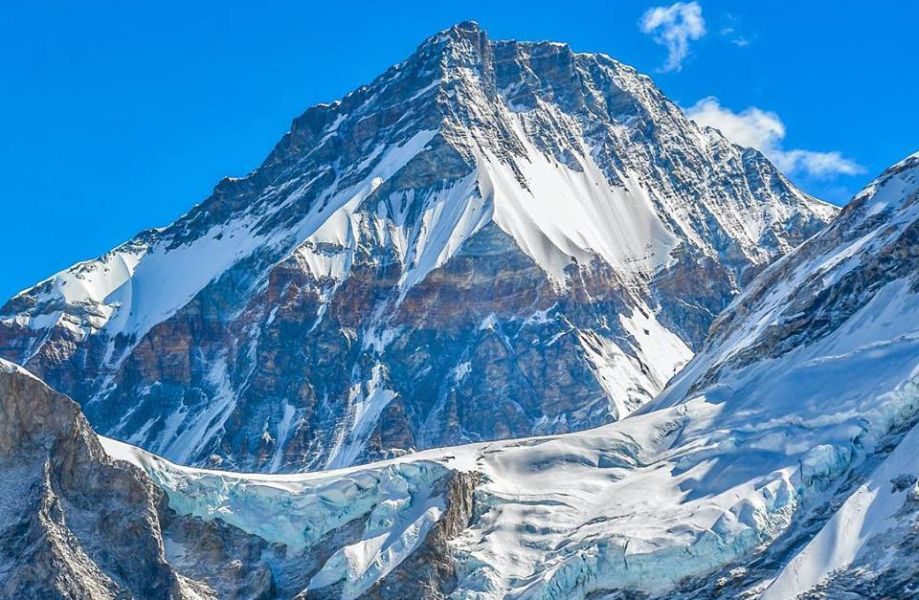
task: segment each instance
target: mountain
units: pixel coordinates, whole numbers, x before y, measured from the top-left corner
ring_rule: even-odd
[[[115,598],[118,590],[130,589],[136,597],[163,598],[179,595],[183,583],[164,561],[161,542],[152,530],[158,503],[152,486],[137,468],[110,462],[75,403],[59,395],[22,369],[0,360],[0,479],[3,483],[0,499],[0,596],[7,598]]]
[[[217,520],[277,544],[304,548],[323,538],[326,557],[305,584],[308,598],[360,598],[675,599],[914,598],[919,574],[919,454],[919,183],[919,153],[889,169],[854,199],[831,225],[761,273],[715,322],[710,339],[656,400],[618,422],[584,432],[431,450],[367,466],[303,475],[245,475],[180,467],[115,440],[104,440],[108,452],[142,467],[166,493],[178,513],[208,522]]]
[[[715,130],[696,127],[645,75],[604,55],[576,53],[563,44],[491,41],[475,23],[462,23],[426,40],[410,58],[335,103],[314,106],[298,118],[261,166],[244,178],[222,180],[211,196],[167,228],[146,231],[100,258],[76,265],[15,296],[0,309],[0,355],[25,367],[80,402],[94,428],[179,462],[265,472],[334,468],[436,446],[584,429],[617,420],[652,399],[701,344],[713,319],[761,269],[818,231],[837,210],[798,191],[758,151],[733,146]]]
[[[180,466],[125,443],[93,435],[78,406],[21,368],[0,360],[0,553],[0,592],[9,597],[211,599],[365,598],[674,599],[906,598],[915,596],[919,569],[919,454],[919,250],[919,152],[889,169],[853,200],[831,225],[761,273],[717,320],[705,345],[656,400],[620,421],[590,431],[430,450],[364,466],[310,474],[244,474]]]

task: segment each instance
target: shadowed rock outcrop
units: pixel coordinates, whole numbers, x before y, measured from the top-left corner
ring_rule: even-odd
[[[8,363],[0,363],[0,468],[2,487],[0,514],[0,596],[7,598],[51,598],[96,599],[129,597],[159,599],[192,597],[189,586],[167,563],[158,525],[165,497],[134,465],[110,461],[75,403],[55,392],[33,376]]]

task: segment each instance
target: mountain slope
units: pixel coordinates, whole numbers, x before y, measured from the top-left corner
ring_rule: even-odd
[[[243,179],[224,179],[209,198],[167,228],[145,232],[97,260],[81,263],[12,298],[0,311],[0,355],[23,365],[81,402],[95,428],[178,461],[260,471],[315,470],[447,444],[576,430],[619,419],[652,398],[701,343],[711,321],[760,269],[817,231],[836,211],[793,188],[758,152],[733,146],[714,130],[698,128],[643,75],[603,55],[576,53],[562,44],[491,41],[475,23],[463,23],[426,40],[410,58],[335,103],[315,106],[302,115],[261,166]]]
[[[362,522],[360,539],[335,548],[305,586],[317,597],[441,597],[414,593],[398,569],[432,546],[448,548],[431,564],[446,565],[433,590],[452,597],[550,599],[659,597],[671,599],[833,597],[887,598],[913,596],[919,520],[919,464],[912,449],[919,435],[919,242],[919,153],[892,167],[852,201],[829,227],[762,273],[717,321],[710,341],[655,402],[619,422],[579,433],[432,450],[373,465],[310,475],[241,475],[179,467],[116,441],[105,441],[108,451],[142,467],[163,487],[176,511],[208,520],[218,517],[238,528],[277,542],[308,544],[311,523],[330,522],[315,510],[335,505],[335,521]],[[464,516],[420,543],[418,514],[432,506]],[[385,519],[361,520],[368,508],[386,502],[393,490],[367,482],[394,481],[411,492],[412,502],[394,501]],[[462,474],[474,491],[455,500],[424,483],[447,472]],[[279,506],[292,527],[264,518]]]

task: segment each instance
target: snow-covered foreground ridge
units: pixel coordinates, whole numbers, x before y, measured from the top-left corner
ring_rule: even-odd
[[[678,598],[791,598],[817,585],[849,589],[875,572],[913,573],[919,549],[907,532],[916,527],[919,463],[912,447],[919,435],[919,223],[919,154],[890,168],[850,204],[832,225],[762,274],[719,320],[710,342],[657,400],[638,413],[611,425],[579,433],[432,450],[373,465],[309,475],[245,475],[180,467],[119,442],[105,441],[106,450],[143,468],[166,492],[175,511],[220,520],[290,548],[310,548],[356,522],[361,534],[329,552],[306,586],[314,593],[353,599],[372,589],[399,596],[398,567],[419,552],[451,566],[438,591],[455,598],[597,598],[627,589]],[[471,507],[452,511],[458,495],[439,483],[458,473],[472,492]],[[910,580],[900,574],[862,597],[906,597]],[[450,527],[436,527],[451,514]]]
[[[719,132],[693,124],[647,77],[607,56],[574,52],[564,44],[493,41],[474,23],[461,23],[425,41],[410,58],[340,100],[306,110],[261,166],[244,178],[223,180],[206,200],[168,227],[147,231],[98,259],[76,265],[19,294],[0,309],[0,355],[23,365],[80,402],[98,431],[139,445],[178,462],[262,471],[322,469],[446,444],[585,429],[620,418],[652,398],[700,344],[712,320],[754,274],[818,230],[836,211],[794,188],[759,152],[731,145]]]

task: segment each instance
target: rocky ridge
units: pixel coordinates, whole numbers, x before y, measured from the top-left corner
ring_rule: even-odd
[[[4,485],[0,510],[0,595],[6,598],[118,598],[126,596],[152,598],[196,598],[192,585],[170,568],[166,561],[158,524],[164,497],[135,466],[110,461],[80,412],[78,405],[51,390],[32,375],[6,362],[0,362],[0,471]]]

